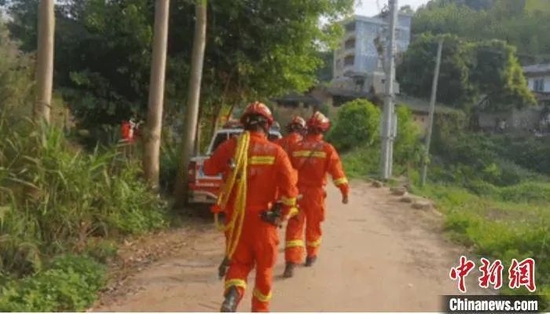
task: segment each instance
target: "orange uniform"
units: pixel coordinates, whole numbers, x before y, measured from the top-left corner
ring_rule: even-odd
[[[276,261],[277,249],[279,242],[277,227],[259,218],[262,211],[268,210],[275,201],[277,192],[282,196],[283,204],[283,217],[287,216],[295,206],[298,190],[296,186],[297,178],[287,155],[282,148],[268,140],[264,132],[251,132],[248,150],[248,159],[245,210],[241,232],[233,256],[229,256],[230,264],[225,280],[225,291],[234,286],[239,290],[239,303],[245,291],[249,273],[256,265],[256,277],[252,303],[252,312],[268,312],[272,289],[273,268]],[[237,147],[237,140],[229,140],[220,145],[213,154],[204,164],[204,174],[209,175],[215,175],[229,172],[231,160],[235,155]],[[231,221],[236,205],[236,194],[233,190],[225,209],[226,217],[226,222]]]
[[[130,121],[124,121],[121,126],[121,136],[123,141],[131,143],[134,139],[134,131]]]
[[[325,218],[325,203],[326,193],[324,187],[327,183],[326,174],[328,173],[332,176],[334,184],[339,188],[343,196],[347,198],[349,191],[349,186],[338,154],[332,145],[323,141],[323,134],[311,134],[306,136],[304,140],[292,146],[290,150],[291,162],[298,172],[298,188],[303,198],[299,202],[300,213],[288,222],[286,233],[285,258],[287,263],[297,264],[302,262],[304,250],[304,224],[307,252],[307,257],[316,257],[320,248],[322,234],[321,225]]]
[[[292,146],[303,139],[303,137],[299,134],[295,132],[291,132],[293,133],[290,133],[284,137],[276,141],[275,143],[282,147],[287,153]]]

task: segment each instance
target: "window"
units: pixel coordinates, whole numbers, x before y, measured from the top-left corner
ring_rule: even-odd
[[[539,92],[543,92],[544,90],[544,78],[536,78],[538,79],[534,79],[534,86],[533,90]]]
[[[213,144],[211,152],[213,153],[218,147],[220,145],[228,139],[228,136],[229,134],[225,132],[221,132],[217,134]]]
[[[350,39],[345,42],[345,49],[351,49],[355,48],[356,40],[354,39]]]
[[[349,23],[345,26],[347,32],[350,32],[355,31],[356,27],[356,22],[354,21]]]
[[[344,64],[345,66],[349,66],[354,64],[354,56],[346,56],[344,60]]]

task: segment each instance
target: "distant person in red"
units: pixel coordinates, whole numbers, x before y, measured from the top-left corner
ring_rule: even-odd
[[[123,146],[124,155],[127,157],[131,157],[133,154],[133,148],[137,131],[137,125],[134,121],[134,119],[131,119],[127,121],[126,120],[122,122],[121,129],[121,142]]]
[[[133,143],[134,139],[134,133],[135,123],[131,120],[127,121],[123,121],[121,127],[121,134],[122,142],[127,143]]]

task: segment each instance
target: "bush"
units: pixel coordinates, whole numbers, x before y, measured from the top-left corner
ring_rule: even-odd
[[[345,167],[346,175],[350,178],[365,178],[368,176],[377,176],[380,170],[380,151],[379,147],[363,147],[365,146],[356,148],[342,156],[342,161]]]
[[[3,209],[3,222],[0,226],[0,231],[6,238],[0,250],[0,262],[6,270],[16,270],[27,273],[40,267],[39,257],[43,254],[54,254],[83,245],[89,237],[142,233],[165,225],[163,205],[157,197],[149,192],[139,178],[140,170],[137,164],[120,158],[113,152],[86,155],[75,151],[64,139],[62,133],[55,129],[44,129],[43,132],[30,132],[24,136],[14,132],[0,139],[0,170],[0,184],[0,205]]]
[[[66,255],[55,258],[47,270],[20,280],[9,281],[2,286],[0,297],[0,311],[5,312],[51,312],[74,311],[84,311],[96,300],[97,294],[106,282],[105,267],[91,259],[83,256]]]
[[[326,138],[333,143],[338,150],[345,151],[349,150],[355,147],[364,146],[372,146],[379,138],[380,111],[375,105],[366,100],[359,99],[344,104],[339,111],[333,127]]]
[[[403,166],[407,165],[408,167],[412,167],[413,165],[417,165],[421,162],[424,151],[424,147],[420,141],[420,128],[413,120],[413,115],[409,108],[404,105],[396,106],[397,124],[397,133],[394,145],[394,162]]]

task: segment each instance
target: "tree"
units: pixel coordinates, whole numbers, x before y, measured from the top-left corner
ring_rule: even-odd
[[[487,108],[497,111],[507,110],[536,104],[536,100],[529,89],[521,67],[515,54],[516,49],[502,41],[496,40],[478,43],[473,47],[474,55],[474,62],[471,67],[470,81],[475,85],[479,94],[486,94],[489,98],[491,105]]]
[[[322,61],[323,62],[321,67],[317,69],[317,80],[320,82],[328,82],[332,79],[333,75],[333,65],[334,55],[333,51],[319,51],[318,53],[319,57]]]
[[[473,87],[469,80],[471,64],[471,55],[468,45],[456,36],[450,35],[445,35],[441,62],[440,79],[438,85],[438,93],[437,97],[438,101],[458,107],[462,107],[474,98]],[[401,88],[404,92],[413,96],[429,99],[430,95],[433,78],[433,70],[436,60],[438,37],[427,34],[422,34],[412,43],[404,54],[402,62],[397,68],[396,74]]]
[[[550,37],[545,35],[550,29],[550,8],[546,0],[523,0],[505,1],[483,0],[433,0],[418,10],[413,19],[412,31],[414,36],[427,32],[438,34],[450,33],[469,40],[485,40],[500,39],[518,48],[518,55],[523,62],[543,62],[550,59]]]
[[[185,126],[186,130],[184,134],[181,153],[182,157],[180,162],[175,186],[174,195],[176,199],[176,206],[182,204],[186,200],[188,179],[188,166],[195,147],[195,142],[197,130],[200,94],[202,78],[203,64],[206,40],[207,4],[207,0],[197,0],[196,5],[196,22],[193,46],[192,63],[192,68],[189,86],[189,98],[187,106]]]
[[[317,53],[322,48],[334,46],[343,29],[335,22],[353,11],[353,0],[262,1],[250,0],[210,2],[208,8],[207,35],[201,93],[201,118],[207,121],[216,121],[221,112],[233,106],[238,106],[256,98],[263,100],[292,91],[304,91],[316,83],[316,72],[322,63]],[[150,69],[154,18],[154,2],[150,0],[90,0],[86,1],[60,1],[56,7],[58,26],[56,34],[56,75],[54,84],[70,106],[81,127],[89,128],[116,125],[133,113],[143,116],[146,111]],[[166,83],[165,110],[167,118],[177,120],[185,105],[181,100],[187,98],[192,46],[188,38],[194,27],[194,2],[186,0],[175,0],[170,13]],[[14,36],[21,41],[26,52],[35,50],[36,23],[35,0],[11,0],[8,11],[14,20],[9,24]],[[322,15],[328,21],[324,27],[319,27],[319,19]]]
[[[143,165],[145,177],[152,188],[155,190],[159,187],[159,176],[160,146],[162,123],[165,82],[165,75],[167,47],[168,25],[170,0],[157,0],[156,4],[153,55],[153,60],[151,70],[150,88],[146,132],[144,139],[144,146]]]
[[[380,109],[370,102],[363,99],[359,99],[345,103],[339,111],[337,116],[334,122],[334,126],[328,135],[328,139],[333,142],[336,148],[340,150],[348,150],[361,145],[371,146],[379,139],[379,129],[381,114]]]
[[[447,104],[466,110],[479,95],[488,95],[492,110],[507,110],[513,107],[519,108],[536,103],[534,97],[529,90],[519,62],[515,54],[515,48],[502,41],[495,40],[491,41],[472,42],[464,41],[453,35],[445,35],[441,64],[440,79],[438,86],[438,101]],[[428,98],[431,90],[432,71],[437,49],[437,36],[423,34],[412,43],[404,56],[402,64],[397,69],[398,80],[404,92],[417,97]]]
[[[41,121],[50,122],[50,112],[52,96],[53,73],[54,67],[54,37],[55,27],[54,4],[54,0],[41,0],[39,8],[38,48],[37,57],[37,70],[36,74],[37,90],[37,98],[34,109],[34,120]]]

